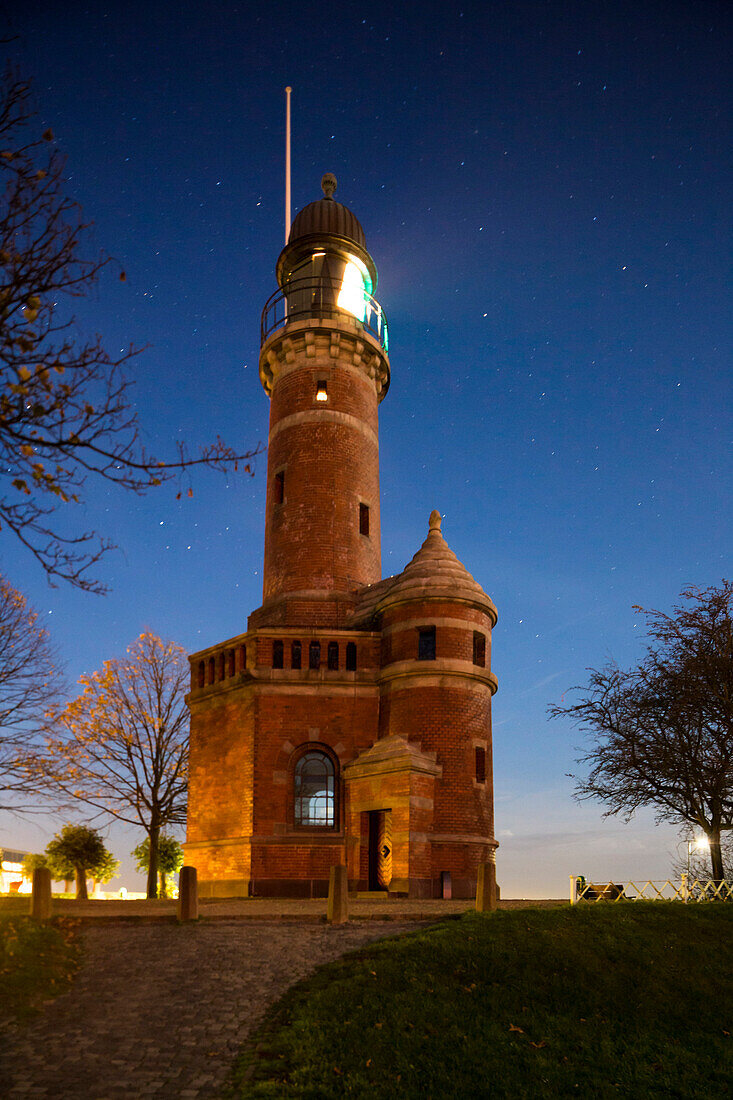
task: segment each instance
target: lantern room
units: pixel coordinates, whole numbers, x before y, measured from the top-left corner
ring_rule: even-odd
[[[305,206],[294,219],[287,243],[278,260],[276,270],[279,288],[267,302],[263,311],[261,336],[263,343],[273,331],[290,321],[350,315],[378,340],[384,351],[388,350],[387,324],[381,307],[373,296],[377,281],[376,266],[366,248],[364,230],[349,208],[333,200],[337,180],[331,173],[325,173],[321,183],[324,197]]]

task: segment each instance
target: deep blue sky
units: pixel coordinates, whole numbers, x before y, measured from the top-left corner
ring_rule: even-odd
[[[632,604],[669,609],[684,584],[714,584],[731,571],[731,305],[729,293],[730,6],[722,2],[551,2],[448,4],[33,4],[8,19],[18,37],[9,50],[34,81],[40,115],[68,157],[70,189],[95,225],[95,242],[118,259],[128,274],[123,285],[112,271],[78,313],[84,328],[101,332],[110,347],[148,345],[135,364],[138,407],[148,446],[164,457],[180,436],[195,444],[220,435],[242,449],[266,440],[268,406],[257,376],[260,309],[275,286],[274,265],[283,241],[284,85],[293,86],[293,209],[319,196],[320,175],[329,169],[339,177],[337,197],[357,213],[379,271],[377,295],[389,318],[392,387],[380,410],[383,562],[384,575],[401,570],[423,540],[432,507],[444,512],[444,537],[499,606],[493,664],[499,679],[494,728],[499,874],[505,896],[563,894],[569,872],[605,877],[667,877],[676,833],[645,816],[630,826],[602,820],[599,806],[573,803],[569,778],[580,735],[563,723],[548,723],[545,708],[610,656],[629,664],[642,654],[643,626]],[[123,650],[145,626],[194,650],[240,632],[261,597],[265,459],[252,477],[197,475],[190,501],[166,486],[144,501],[91,485],[81,525],[97,527],[121,546],[102,570],[114,592],[105,599],[49,587],[33,561],[4,536],[0,567],[44,614],[73,679]],[[0,820],[0,843],[43,848],[45,828]],[[118,856],[136,842],[112,833]]]

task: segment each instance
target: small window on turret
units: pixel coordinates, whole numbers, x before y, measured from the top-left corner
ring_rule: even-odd
[[[339,667],[339,647],[337,642],[329,642],[327,649],[327,665],[329,670],[336,671]]]
[[[419,630],[418,645],[418,660],[436,660],[436,630],[435,625]]]
[[[327,380],[319,380],[317,383],[316,400],[319,402],[328,402]]]
[[[301,642],[298,640],[294,640],[291,645],[291,668],[295,670],[300,670],[302,666],[302,651]]]
[[[480,632],[474,632],[473,637],[473,664],[485,668],[486,658],[486,638],[484,634]]]
[[[356,671],[357,667],[357,650],[355,642],[348,642],[346,646],[346,661],[345,666],[347,671]]]
[[[272,660],[272,667],[275,669],[282,669],[284,666],[284,648],[283,641],[279,640],[273,641]]]
[[[277,506],[283,504],[284,500],[284,481],[285,475],[284,471],[280,471],[275,475],[274,484],[274,502]]]
[[[364,503],[360,503],[359,508],[359,523],[360,535],[369,536],[370,526],[370,509],[368,505]]]
[[[321,651],[320,642],[316,641],[311,641],[309,648],[309,668],[312,670],[318,670],[320,666]]]
[[[481,746],[475,746],[475,773],[476,781],[483,784],[486,780],[486,749]]]

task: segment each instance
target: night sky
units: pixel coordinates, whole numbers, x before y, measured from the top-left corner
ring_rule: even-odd
[[[293,85],[293,210],[318,197],[325,170],[339,177],[337,196],[360,220],[380,275],[376,293],[389,318],[392,385],[380,409],[383,573],[399,572],[423,542],[431,509],[440,508],[446,541],[496,602],[494,735],[498,876],[504,896],[565,896],[569,872],[605,879],[668,878],[677,835],[645,813],[628,826],[572,799],[572,771],[581,736],[568,724],[547,721],[546,708],[611,656],[626,665],[642,656],[644,624],[631,605],[670,609],[683,585],[718,583],[731,569],[731,305],[729,293],[730,4],[705,0],[600,4],[552,1],[465,4],[95,4],[38,2],[6,17],[17,39],[7,49],[34,83],[42,127],[51,126],[68,161],[70,191],[95,225],[93,239],[126,269],[125,284],[112,269],[77,313],[82,332],[101,332],[110,350],[145,344],[133,367],[144,442],[159,457],[172,456],[178,438],[194,446],[220,435],[241,450],[267,441],[268,404],[257,375],[260,311],[275,286],[274,265],[283,243],[284,86]],[[248,613],[260,604],[266,461],[261,457],[252,476],[196,473],[191,498],[166,485],[143,500],[89,482],[86,506],[70,518],[79,527],[95,527],[120,546],[99,572],[114,591],[104,598],[50,586],[27,552],[2,536],[0,569],[41,610],[73,681],[125,649],[145,627],[195,650],[244,631]],[[58,823],[24,821],[0,817],[0,844],[41,850]],[[112,828],[109,842],[119,858],[140,838]],[[139,888],[142,880],[128,873],[113,884]]]

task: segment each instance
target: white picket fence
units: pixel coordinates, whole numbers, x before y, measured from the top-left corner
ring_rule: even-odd
[[[701,880],[689,878],[683,873],[679,882],[668,880],[652,880],[618,883],[608,882],[602,883],[586,881],[583,876],[570,875],[570,904],[574,905],[580,902],[662,900],[677,900],[685,902],[722,901],[733,901],[733,882],[725,880],[716,883],[711,880]]]

